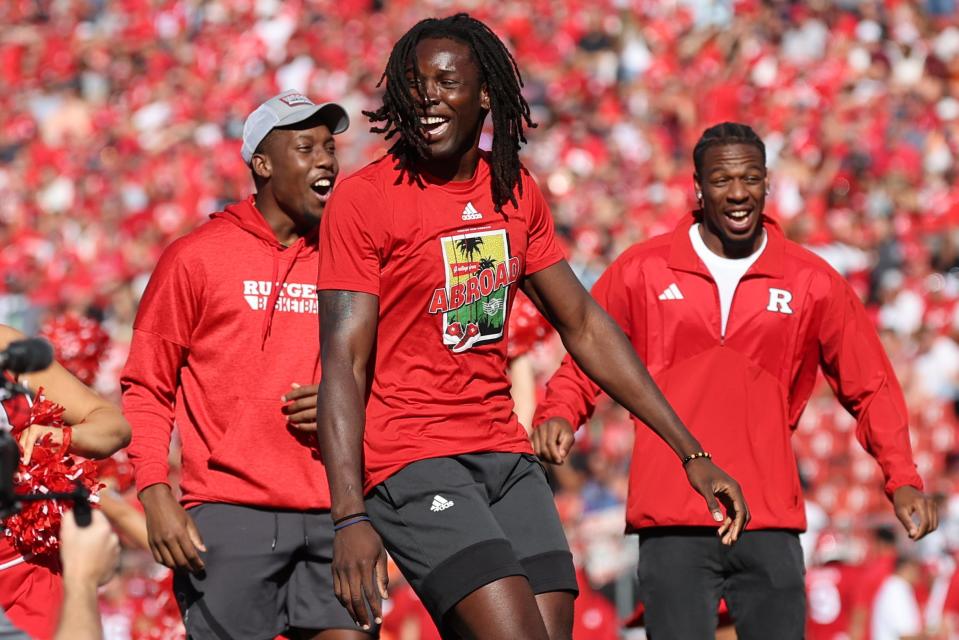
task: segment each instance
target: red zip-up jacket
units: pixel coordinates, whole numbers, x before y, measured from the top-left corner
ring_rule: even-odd
[[[288,248],[281,245],[250,197],[210,216],[214,219],[171,244],[163,253],[142,298],[136,318],[129,357],[121,377],[123,411],[132,427],[132,440],[128,450],[133,464],[138,492],[156,483],[168,483],[168,460],[172,428],[176,422],[182,444],[181,492],[185,506],[214,502],[293,510],[329,509],[330,499],[325,471],[316,454],[315,440],[286,426],[281,397],[296,383],[306,386],[319,381],[319,330],[316,276],[318,265],[317,234],[299,239]]]
[[[859,299],[843,278],[824,261],[785,237],[775,221],[763,217],[768,240],[764,251],[740,281],[731,304],[725,336],[721,335],[721,313],[717,286],[692,246],[688,231],[696,219],[692,216],[671,233],[631,247],[613,263],[592,289],[593,296],[620,325],[678,415],[719,465],[740,483],[752,515],[747,528],[805,530],[803,497],[790,439],[810,396],[820,366],[843,406],[857,419],[857,439],[882,467],[887,495],[904,485],[923,488],[912,459],[904,398],[889,361]],[[715,526],[701,496],[689,486],[678,457],[653,431],[634,418],[637,425],[627,504],[627,530],[659,526]],[[548,384],[545,400],[537,410],[535,425],[550,417],[561,417],[578,426],[592,413],[599,390],[568,357]]]

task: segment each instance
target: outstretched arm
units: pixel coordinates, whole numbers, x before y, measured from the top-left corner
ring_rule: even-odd
[[[370,294],[336,290],[319,291],[322,376],[318,393],[318,439],[326,470],[332,498],[331,516],[336,523],[350,515],[364,513],[363,486],[363,440],[368,366],[376,335],[378,316],[378,297]],[[346,526],[336,529],[333,550],[333,570],[335,595],[357,623],[365,629],[381,621],[381,599],[386,597],[387,575],[386,556],[380,539],[368,520],[361,519],[343,521]],[[374,620],[369,619],[363,596],[370,606]]]
[[[629,410],[658,434],[682,459],[701,450],[701,445],[686,428],[666,400],[622,331],[588,294],[576,278],[564,260],[526,277],[524,289],[558,331],[568,351],[579,367],[611,397]],[[707,458],[698,458],[688,462],[685,467],[690,484],[704,497],[715,520],[723,522],[718,533],[728,545],[738,539],[749,518],[748,510],[739,485]],[[724,520],[717,498],[724,503],[729,517]]]

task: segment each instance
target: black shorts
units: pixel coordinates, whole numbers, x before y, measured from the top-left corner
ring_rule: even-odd
[[[359,629],[334,596],[331,566],[333,533],[329,512],[298,512],[276,511],[227,504],[207,503],[188,509],[208,550],[200,553],[205,565],[205,572],[199,576],[184,572],[176,572],[174,580],[174,590],[188,636],[192,639],[257,639],[272,638],[289,628],[308,629]]]
[[[646,632],[653,640],[697,640],[715,637],[718,604],[721,597],[725,598],[736,627],[737,637],[743,640],[802,640],[805,629],[805,588],[802,550],[796,532],[781,530],[746,531],[733,546],[724,546],[713,528],[693,527],[664,527],[640,532],[639,585],[640,597],[645,606]]]
[[[511,453],[481,453],[423,460],[410,464],[374,488],[366,500],[366,508],[385,546],[438,625],[449,610],[472,591],[501,578],[518,575],[527,577],[535,594],[557,591],[578,593],[572,558],[543,468],[535,456]]]

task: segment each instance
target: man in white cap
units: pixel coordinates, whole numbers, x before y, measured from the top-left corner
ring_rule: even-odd
[[[333,536],[329,492],[315,446],[316,384],[320,377],[316,283],[318,223],[338,173],[334,137],[348,128],[348,115],[337,103],[316,104],[299,92],[287,91],[268,100],[250,114],[244,126],[241,156],[251,170],[257,193],[212,215],[212,220],[171,244],[163,253],[140,302],[129,358],[121,378],[124,410],[134,429],[130,453],[155,559],[175,571],[174,587],[189,638],[266,639],[282,633],[292,638],[359,639],[376,632],[360,632],[334,596],[330,564]],[[167,463],[173,424],[177,425],[182,446],[179,502],[170,486]]]

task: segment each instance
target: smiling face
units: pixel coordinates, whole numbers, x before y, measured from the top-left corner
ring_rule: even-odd
[[[693,175],[702,207],[704,224],[700,228],[706,245],[716,254],[729,258],[747,257],[760,248],[763,236],[762,214],[766,192],[768,188],[768,178],[761,150],[750,144],[735,143],[710,147],[704,153],[700,173]]]
[[[446,38],[426,38],[416,45],[417,74],[410,70],[407,76],[414,99],[420,105],[417,110],[423,134],[428,146],[428,158],[422,163],[429,173],[450,179],[462,180],[471,177],[478,160],[478,143],[484,120],[490,107],[489,96],[469,46],[459,41]]]
[[[330,196],[338,171],[334,138],[327,125],[307,123],[301,126],[273,129],[254,155],[251,164],[262,184],[258,192],[269,195],[269,200],[299,228],[312,228],[319,222],[325,205]],[[260,203],[258,197],[258,205],[266,216],[272,215],[270,203]]]

